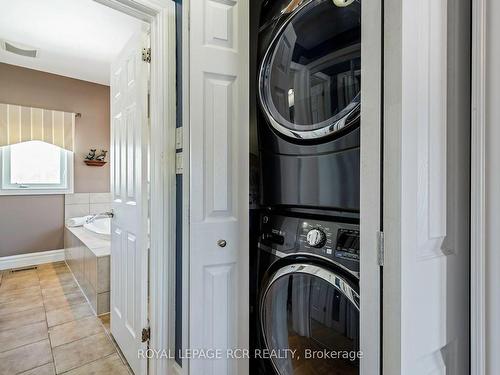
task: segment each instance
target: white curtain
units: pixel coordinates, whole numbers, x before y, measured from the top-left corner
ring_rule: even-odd
[[[0,103],[0,147],[28,141],[32,141],[37,140],[46,142],[74,152],[75,113],[72,113],[13,105]]]

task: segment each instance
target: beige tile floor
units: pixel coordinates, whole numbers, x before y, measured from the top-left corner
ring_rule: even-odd
[[[35,269],[15,271],[0,271],[0,375],[30,374],[41,375],[67,374],[72,375],[130,375],[131,371],[121,355],[109,333],[110,320],[108,315],[95,317],[89,305],[76,284],[67,266],[63,263],[53,263],[39,266]]]

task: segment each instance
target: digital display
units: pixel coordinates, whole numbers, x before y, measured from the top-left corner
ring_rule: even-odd
[[[340,229],[337,234],[336,253],[337,256],[343,258],[349,258],[353,260],[359,260],[359,231],[352,230]]]

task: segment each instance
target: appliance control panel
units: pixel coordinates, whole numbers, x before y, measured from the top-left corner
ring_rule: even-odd
[[[334,262],[354,273],[359,273],[360,246],[359,225],[293,217],[280,215],[262,214],[261,219],[261,231],[259,241],[260,247],[265,250],[269,250],[279,256],[286,256],[294,254],[316,255]]]

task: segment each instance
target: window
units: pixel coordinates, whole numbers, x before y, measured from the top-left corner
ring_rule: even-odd
[[[0,148],[0,158],[1,178],[0,195],[55,194],[73,193],[73,153],[51,144],[39,141],[29,141]]]

